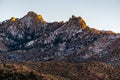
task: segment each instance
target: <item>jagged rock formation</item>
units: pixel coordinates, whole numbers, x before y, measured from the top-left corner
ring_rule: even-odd
[[[120,65],[119,59],[120,59],[118,56],[120,56],[120,46],[118,45],[120,41],[120,34],[117,34],[110,31],[101,31],[88,27],[85,22],[81,17],[77,17],[73,16],[66,22],[56,22],[50,23],[45,21],[42,17],[42,16],[37,14],[33,12],[27,12],[29,13],[22,18],[18,19],[13,17],[9,20],[3,21],[0,25],[0,60],[3,61],[19,61],[17,62],[24,61],[49,61],[47,60],[56,61],[61,61],[78,62],[88,60],[97,60],[106,62],[114,65],[116,62],[118,66],[119,65]],[[118,51],[116,55],[112,54],[116,51]]]

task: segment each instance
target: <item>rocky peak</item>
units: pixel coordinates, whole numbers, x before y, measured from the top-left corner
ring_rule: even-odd
[[[38,22],[43,22],[44,24],[45,21],[42,16],[43,15],[38,15],[38,14],[32,11],[31,11],[27,13],[28,14],[24,16],[23,19],[26,18],[33,20],[40,21]]]
[[[38,14],[34,13],[36,12],[30,11],[26,14],[32,16],[36,16]]]
[[[13,17],[9,20],[11,20],[13,22],[17,21],[17,18]]]
[[[22,25],[24,25],[24,27],[29,28],[33,28],[31,29],[36,28],[37,31],[38,29],[39,28],[45,25],[46,24],[48,23],[43,19],[41,15],[35,14],[37,13],[31,11],[29,12],[23,17],[19,20]]]
[[[73,24],[77,25],[77,26],[82,28],[83,29],[87,28],[86,27],[86,24],[84,20],[80,17],[77,17],[73,15],[72,16],[69,20],[68,22],[71,24],[69,25]]]

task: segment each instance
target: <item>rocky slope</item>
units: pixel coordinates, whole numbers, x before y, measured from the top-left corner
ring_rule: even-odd
[[[42,17],[42,16],[35,13],[31,11],[32,12],[28,12],[28,14],[21,18],[20,19],[13,17],[9,20],[8,20],[1,22],[0,27],[0,58],[1,62],[6,61],[20,62],[23,61],[60,61],[77,62],[93,60],[101,61],[114,65],[119,66],[120,64],[119,59],[120,61],[120,44],[120,34],[117,34],[110,31],[100,31],[89,27],[81,17],[77,17],[73,16],[66,22],[60,21],[62,22],[54,22],[50,23],[45,21]]]

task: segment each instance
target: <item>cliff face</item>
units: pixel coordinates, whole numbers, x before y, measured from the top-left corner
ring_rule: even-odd
[[[77,62],[89,60],[94,60],[104,61],[111,64],[115,64],[120,65],[119,62],[120,50],[120,46],[118,45],[120,41],[120,34],[116,34],[112,32],[108,31],[101,31],[88,27],[85,22],[81,17],[77,17],[73,16],[66,22],[56,22],[50,23],[45,21],[42,17],[42,16],[37,14],[33,12],[28,12],[28,14],[21,18],[20,19],[12,17],[10,20],[3,21],[0,25],[0,55],[1,61],[49,61],[62,61]],[[118,54],[113,54],[114,52]]]

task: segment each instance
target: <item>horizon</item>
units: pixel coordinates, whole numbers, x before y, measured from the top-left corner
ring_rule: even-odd
[[[16,0],[11,0],[13,1],[7,0],[1,0],[0,7],[1,10],[4,10],[1,13],[0,17],[0,21],[3,21],[11,18],[12,17],[21,18],[25,15],[30,11],[33,11],[38,14],[41,14],[45,21],[49,22],[60,21],[64,21],[64,22],[69,20],[69,18],[73,15],[77,16],[81,16],[85,21],[87,25],[93,28],[95,28],[99,30],[109,30],[118,33],[120,33],[120,22],[119,24],[120,18],[120,13],[119,9],[120,7],[119,3],[120,1],[118,0],[103,0],[99,1],[95,0],[91,1],[87,0],[83,0],[67,1],[62,0],[60,1],[53,0],[51,1],[45,1],[47,0],[42,1],[34,0],[35,1],[31,1],[25,0],[27,1],[20,0],[22,1]]]

